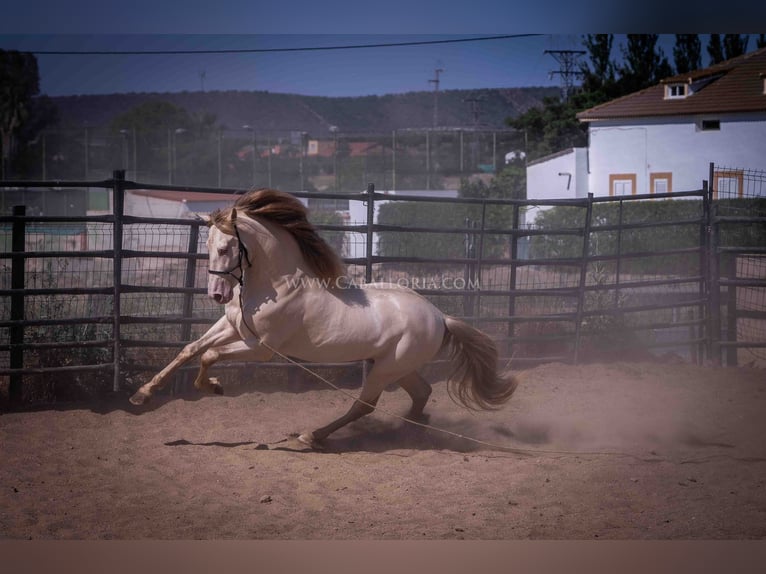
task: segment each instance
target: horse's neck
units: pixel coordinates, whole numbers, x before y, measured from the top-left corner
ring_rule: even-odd
[[[258,283],[268,283],[272,285],[283,282],[286,278],[297,277],[311,274],[305,262],[299,247],[289,232],[274,224],[256,219],[247,218],[247,232],[250,245],[258,245],[253,251],[255,255],[252,262],[252,266],[247,271]]]

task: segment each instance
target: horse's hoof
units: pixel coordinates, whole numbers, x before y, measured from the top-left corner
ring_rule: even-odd
[[[297,438],[298,441],[303,444],[314,450],[321,450],[322,448],[320,444],[315,440],[313,433],[309,432],[301,433]]]
[[[132,396],[131,396],[129,400],[131,404],[138,406],[143,405],[150,400],[150,395],[142,391],[138,391]]]

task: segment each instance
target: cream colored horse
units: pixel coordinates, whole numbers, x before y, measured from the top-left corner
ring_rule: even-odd
[[[208,296],[225,306],[225,314],[200,339],[187,345],[178,356],[131,397],[132,404],[141,405],[182,365],[200,354],[201,368],[194,384],[198,389],[221,394],[221,386],[207,378],[207,369],[219,360],[268,361],[275,353],[300,360],[314,362],[339,362],[368,361],[369,368],[359,398],[345,415],[321,428],[299,435],[302,441],[312,446],[343,426],[372,411],[385,387],[394,381],[409,394],[413,402],[408,417],[420,418],[432,389],[417,371],[447,345],[456,366],[448,386],[452,397],[468,408],[492,409],[506,403],[518,384],[511,373],[497,373],[497,348],[486,334],[453,317],[447,316],[414,291],[396,285],[379,283],[356,286],[343,281],[343,264],[307,220],[305,207],[291,195],[273,190],[256,190],[240,197],[231,210],[213,212],[210,218]]]

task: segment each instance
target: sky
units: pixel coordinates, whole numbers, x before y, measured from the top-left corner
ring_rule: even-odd
[[[461,9],[444,8],[446,2],[389,0],[385,3],[339,0],[268,2],[253,0],[218,0],[213,11],[210,4],[192,0],[114,2],[89,0],[47,1],[16,2],[10,15],[0,20],[0,48],[35,52],[38,60],[42,93],[52,96],[138,92],[164,92],[230,90],[253,90],[323,96],[362,96],[432,90],[439,68],[439,90],[560,85],[559,64],[546,50],[581,50],[583,33],[616,30],[608,24],[646,19],[651,1],[635,16],[627,7],[614,12],[615,2],[589,1],[562,6],[549,0],[521,4],[507,0],[475,0]],[[662,34],[660,46],[672,62],[673,34]],[[185,52],[169,54],[49,54],[63,52]],[[614,55],[618,56],[623,36],[616,34]],[[430,42],[430,44],[403,46],[397,44]],[[206,51],[230,51],[225,53],[202,53]],[[348,48],[383,44],[388,46]]]

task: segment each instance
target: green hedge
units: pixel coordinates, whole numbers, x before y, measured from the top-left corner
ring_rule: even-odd
[[[386,231],[379,232],[379,253],[384,256],[415,256],[435,259],[473,257],[478,257],[479,237],[482,214],[482,205],[414,202],[392,202],[381,205],[377,222],[382,225],[394,225],[408,227],[424,227],[466,230],[470,227],[477,230],[468,237],[466,232],[440,233]],[[512,208],[507,206],[488,206],[485,213],[485,228],[510,229],[512,225]],[[509,242],[509,236],[495,235],[485,235],[483,243],[482,258],[501,257],[506,253]]]
[[[640,229],[627,229],[622,232],[620,250],[621,254],[642,253],[659,253],[669,250],[698,247],[700,243],[700,221],[703,216],[703,203],[698,200],[650,200],[623,203],[622,224],[678,221],[678,224]],[[530,258],[581,258],[583,241],[580,236],[555,235],[556,230],[584,227],[586,211],[582,208],[559,206],[542,212],[536,219],[536,226],[551,233],[532,237],[530,244]],[[593,204],[589,250],[591,255],[616,255],[618,250],[618,231],[599,231],[599,227],[618,225],[620,221],[619,202]],[[698,273],[699,256],[693,255],[657,256],[624,260],[623,271],[637,273]],[[743,247],[766,245],[766,227],[763,223],[741,224],[721,224],[720,245]],[[766,212],[766,199],[734,199],[715,202],[721,214],[757,214]]]

